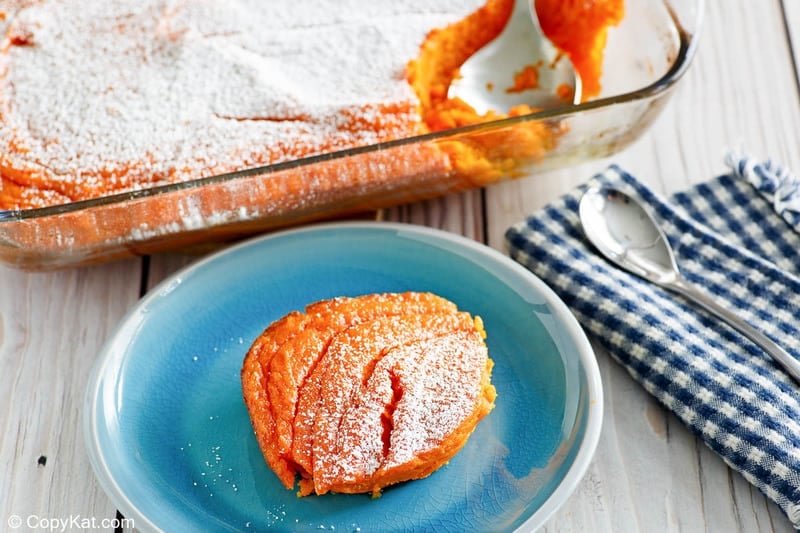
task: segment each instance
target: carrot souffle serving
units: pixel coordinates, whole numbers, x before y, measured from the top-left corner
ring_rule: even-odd
[[[493,363],[487,352],[483,323],[448,300],[429,293],[406,292],[334,298],[309,305],[304,312],[295,311],[272,323],[255,341],[244,359],[242,378],[243,395],[260,448],[269,466],[288,490],[294,488],[299,479],[299,496],[330,492],[379,494],[384,487],[405,481],[424,478],[445,464],[462,448],[480,420],[493,410],[496,391],[490,380]]]
[[[463,62],[502,30],[512,10],[513,0],[412,0],[331,2],[324,0],[261,1],[251,0],[0,0],[0,209],[24,209],[49,206],[204,177],[398,139],[502,117],[495,111],[481,117],[464,102],[447,99],[447,88]],[[585,88],[596,88],[606,27],[622,18],[622,0],[549,2],[537,0],[543,28],[562,39],[557,41],[581,71]],[[478,147],[453,144],[402,163],[430,167],[431,173],[490,167]],[[315,183],[287,184],[278,180],[250,194],[252,203],[268,197],[277,201],[293,191],[325,193],[326,188],[358,185],[358,179],[369,180],[356,172],[351,184],[338,182],[330,175],[298,177]],[[543,150],[552,145],[556,132],[536,131]]]

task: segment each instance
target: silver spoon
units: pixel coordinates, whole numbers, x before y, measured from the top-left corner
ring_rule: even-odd
[[[689,282],[681,275],[672,250],[664,234],[649,213],[631,197],[616,189],[609,187],[592,187],[585,192],[579,204],[579,215],[585,234],[591,243],[608,259],[617,265],[651,282],[685,297],[724,321],[759,346],[778,363],[796,380],[800,383],[800,362],[765,335],[716,302]]]
[[[497,37],[475,53],[460,68],[460,77],[454,80],[447,91],[450,98],[458,97],[469,104],[479,113],[483,114],[490,110],[505,112],[517,105],[526,104],[535,108],[553,108],[568,104],[557,93],[558,85],[565,84],[572,89],[572,103],[581,103],[581,85],[575,69],[568,57],[558,51],[541,30],[532,0],[516,0],[512,14],[504,29]],[[506,89],[514,85],[515,75],[530,65],[536,67],[538,72],[538,87],[515,92],[507,92]]]

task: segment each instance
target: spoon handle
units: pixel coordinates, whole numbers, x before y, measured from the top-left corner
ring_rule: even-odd
[[[760,331],[756,329],[733,313],[717,303],[683,278],[680,277],[667,287],[678,293],[702,307],[709,312],[721,319],[744,335],[761,348],[779,364],[800,384],[800,362]]]

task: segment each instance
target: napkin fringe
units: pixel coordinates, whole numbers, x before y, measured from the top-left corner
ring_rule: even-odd
[[[793,225],[800,223],[800,180],[787,168],[769,159],[763,162],[737,152],[730,152],[726,158],[726,163],[737,176],[748,181],[763,196],[771,202],[775,211]]]

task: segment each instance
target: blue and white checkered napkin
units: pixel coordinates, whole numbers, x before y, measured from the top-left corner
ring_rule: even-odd
[[[676,252],[677,263],[688,280],[705,288],[715,299],[772,338],[794,356],[800,358],[800,180],[776,165],[730,156],[731,173],[696,186],[665,200],[615,165],[586,184],[509,229],[506,235],[509,254],[549,284],[564,300],[589,334],[595,336],[644,388],[678,416],[704,442],[784,510],[795,526],[800,526],[800,386],[751,341],[688,302],[610,264],[585,240],[578,217],[578,203],[585,186],[609,182],[644,200],[661,224]]]

